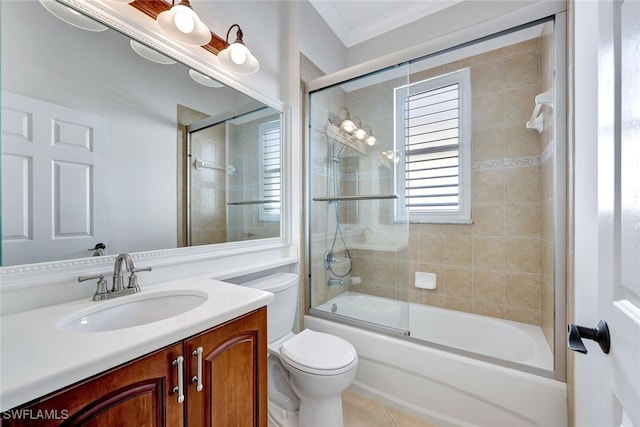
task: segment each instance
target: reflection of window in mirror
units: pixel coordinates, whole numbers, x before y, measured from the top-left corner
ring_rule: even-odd
[[[404,145],[388,155],[388,160],[395,163],[397,176],[397,188],[399,199],[396,214],[397,219],[415,222],[469,223],[471,219],[470,175],[471,171],[470,154],[470,104],[471,92],[469,67],[461,70],[397,88],[395,111],[398,125],[396,131],[398,141],[404,141]]]
[[[259,124],[259,144],[260,152],[259,157],[261,161],[260,174],[259,199],[265,201],[274,201],[270,203],[264,203],[260,205],[259,217],[260,221],[279,221],[281,206],[280,202],[281,196],[281,160],[280,156],[281,138],[281,128],[280,119],[266,123]]]

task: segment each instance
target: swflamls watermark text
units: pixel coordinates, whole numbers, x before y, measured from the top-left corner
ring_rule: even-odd
[[[48,410],[38,409],[40,410],[32,409],[15,409],[13,410],[6,411],[1,414],[2,419],[7,420],[13,419],[14,420],[64,420],[69,418],[69,411],[66,409],[59,410],[55,409]]]

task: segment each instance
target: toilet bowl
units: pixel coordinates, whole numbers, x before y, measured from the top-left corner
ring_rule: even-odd
[[[248,282],[242,285],[273,292],[276,298],[274,302],[267,307],[268,351],[268,375],[269,419],[279,427],[343,427],[341,393],[348,388],[354,379],[358,363],[357,354],[352,344],[341,338],[328,334],[306,329],[296,334],[292,331],[297,306],[298,284],[298,276],[290,273],[278,273]]]

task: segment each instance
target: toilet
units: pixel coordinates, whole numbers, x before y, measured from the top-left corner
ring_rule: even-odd
[[[339,337],[306,329],[296,334],[292,330],[298,305],[298,275],[290,273],[277,273],[247,282],[241,285],[272,292],[275,296],[275,301],[267,306],[268,374],[268,412],[270,421],[279,427],[343,427],[343,423],[341,393],[349,387],[355,376],[358,360],[355,349],[351,343]]]

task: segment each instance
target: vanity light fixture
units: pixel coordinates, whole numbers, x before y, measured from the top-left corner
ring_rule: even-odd
[[[393,163],[398,163],[400,159],[400,155],[399,152],[392,150],[385,150],[387,151],[383,151],[379,154],[388,160],[395,162]]]
[[[369,146],[373,146],[377,143],[377,139],[373,136],[373,133],[370,126],[369,127],[368,125],[364,127],[365,131],[367,131],[368,135],[364,140]]]
[[[353,132],[353,136],[357,138],[358,140],[363,141],[368,137],[368,135],[366,131],[361,127],[361,121],[358,117],[354,117],[353,121],[356,125],[356,128]]]
[[[189,69],[189,76],[196,82],[204,86],[214,88],[219,88],[224,86],[222,84],[206,75],[192,69]]]
[[[341,130],[350,134],[355,130],[358,128],[350,117],[350,113],[348,109],[346,107],[342,107],[338,112],[338,114],[342,120],[339,126]],[[345,114],[343,118],[340,113],[344,112]]]
[[[204,24],[193,10],[188,0],[183,0],[179,3],[175,5],[175,0],[172,0],[172,8],[158,14],[156,20],[162,31],[174,40],[187,45],[201,46],[208,44],[212,37],[209,28]]]
[[[257,72],[259,68],[259,61],[254,57],[246,46],[243,41],[243,33],[241,27],[237,24],[233,24],[227,32],[225,41],[228,46],[218,53],[218,58],[222,66],[230,71],[245,74],[249,74]],[[229,44],[229,35],[234,27],[237,27],[236,39],[233,43]]]
[[[130,44],[131,48],[139,55],[144,58],[148,60],[156,63],[168,65],[175,64],[176,61],[141,43],[131,39]]]
[[[59,2],[54,0],[38,0],[44,8],[59,19],[75,27],[85,30],[95,32],[99,32],[107,30],[106,26],[102,24]]]

